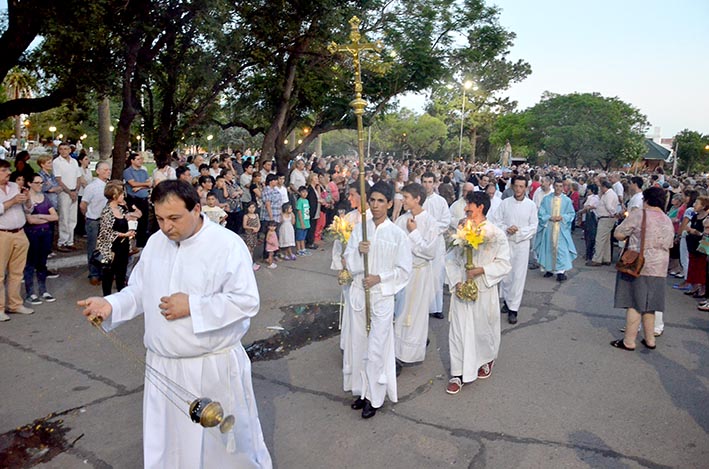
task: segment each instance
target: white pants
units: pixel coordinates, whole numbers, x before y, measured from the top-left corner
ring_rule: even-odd
[[[74,242],[74,232],[77,222],[77,201],[72,201],[70,195],[62,192],[58,197],[59,206],[58,210],[59,218],[59,229],[58,246],[73,246]]]
[[[518,311],[521,304],[528,269],[527,267],[529,259],[529,240],[518,243],[510,242],[510,249],[512,269],[502,281],[500,289],[501,296],[506,303],[509,309],[513,311]]]
[[[680,261],[682,268],[683,277],[686,281],[688,274],[689,254],[686,241],[686,239],[683,235],[680,240]]]

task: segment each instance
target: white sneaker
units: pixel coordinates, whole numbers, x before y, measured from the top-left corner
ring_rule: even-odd
[[[44,301],[48,302],[52,302],[56,301],[56,298],[51,295],[50,293],[46,292],[45,292],[41,295],[41,299]]]
[[[261,266],[259,264],[255,263],[252,264],[253,271],[257,271],[259,270]]]
[[[277,264],[275,263],[271,263],[273,264],[267,265],[267,268],[272,269],[273,269],[277,268]]]
[[[23,305],[21,305],[18,309],[14,310],[10,310],[7,312],[11,313],[18,314],[23,314],[27,315],[35,313],[34,312],[34,310]]]
[[[6,313],[2,312],[0,312],[0,322],[10,321],[10,318]]]
[[[28,296],[25,301],[33,305],[38,305],[42,304],[42,300],[35,294],[31,294],[33,295]]]

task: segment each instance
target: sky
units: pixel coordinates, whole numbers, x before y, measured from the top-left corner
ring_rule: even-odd
[[[617,97],[639,109],[651,123],[649,134],[658,126],[662,137],[671,137],[686,128],[709,135],[709,0],[596,0],[591,2],[574,0],[487,0],[501,9],[500,24],[518,35],[509,56],[511,60],[523,59],[532,66],[532,74],[522,82],[514,85],[508,90],[508,95],[519,102],[518,109],[525,109],[537,103],[545,90],[561,94],[577,92],[599,92],[602,96]],[[401,105],[421,109],[425,98],[421,96],[408,96],[400,100]]]

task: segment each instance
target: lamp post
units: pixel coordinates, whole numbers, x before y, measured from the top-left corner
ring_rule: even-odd
[[[55,126],[50,126],[48,130],[52,133],[52,140],[54,140],[55,136],[55,134],[56,130],[57,130]]]
[[[207,136],[208,144],[208,150],[211,155],[211,142],[213,138],[213,136],[214,135],[210,134]]]
[[[462,100],[461,117],[461,121],[459,143],[459,159],[463,158],[462,157],[462,148],[463,134],[465,114],[466,95],[466,91],[473,88],[473,81],[468,80],[463,83],[462,87],[463,91]]]

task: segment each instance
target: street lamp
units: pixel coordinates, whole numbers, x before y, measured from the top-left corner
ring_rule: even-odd
[[[113,125],[112,124],[109,128],[110,133],[111,132],[114,132],[115,129]]]
[[[50,126],[48,130],[52,133],[52,140],[54,140],[56,130],[57,130],[55,126]]]
[[[465,114],[466,95],[466,91],[474,87],[473,81],[468,80],[463,83],[462,89],[463,88],[462,104],[461,115],[461,121],[459,143],[459,158],[462,158],[462,148],[463,134]]]
[[[213,136],[214,135],[210,134],[207,136],[208,144],[208,150],[211,155],[211,142],[213,138]]]

